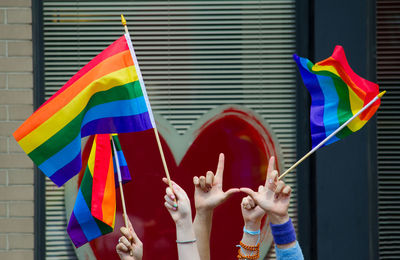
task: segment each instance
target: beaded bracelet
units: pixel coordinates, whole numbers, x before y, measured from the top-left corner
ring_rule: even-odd
[[[238,254],[237,258],[240,259],[247,259],[251,260],[255,259],[259,259],[259,251],[256,251],[258,252],[254,255],[252,255],[246,256],[242,254],[241,249],[238,250]]]
[[[240,245],[236,246],[240,248],[238,250],[238,254],[237,258],[240,259],[258,259],[259,257],[259,248],[260,244],[258,242],[256,246],[250,246],[245,244],[240,241]],[[249,255],[247,256],[243,254],[241,250],[242,248],[249,251],[256,252],[256,254],[254,255]]]
[[[194,243],[198,240],[196,239],[192,239],[194,240],[180,241],[176,240],[176,243],[179,244],[185,244]]]
[[[259,248],[260,244],[258,242],[258,244],[254,246],[250,246],[245,244],[240,241],[240,247],[249,251],[255,251],[259,250]]]

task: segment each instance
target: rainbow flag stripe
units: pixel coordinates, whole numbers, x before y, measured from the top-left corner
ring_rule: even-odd
[[[129,35],[126,34],[114,42],[79,71],[56,93],[28,118],[13,134],[18,143],[39,168],[56,184],[60,186],[78,173],[82,166],[81,155],[81,138],[89,135],[109,133],[117,133],[141,131],[156,127],[141,74]]]
[[[72,241],[77,248],[88,242],[98,237],[113,231],[115,222],[116,202],[116,197],[114,177],[114,171],[111,148],[110,141],[110,137],[107,133],[100,135],[96,135],[88,160],[87,167],[80,185],[76,200],[75,205],[68,224],[67,231]]]
[[[349,119],[374,98],[379,94],[379,86],[355,74],[348,64],[343,48],[337,45],[332,56],[314,65],[308,59],[299,57],[294,54],[294,58],[297,64],[304,83],[308,90],[311,96],[310,122],[312,145],[314,147],[332,133]],[[380,98],[377,101],[352,121],[342,130],[331,139],[324,146],[337,141],[362,128],[369,119],[374,115],[380,104]]]
[[[131,181],[131,177],[127,164],[125,157],[123,153],[119,139],[117,134],[112,134],[111,136],[114,141],[114,143],[116,147],[118,161],[121,175],[121,179],[123,184],[127,182]],[[112,150],[113,158],[114,172],[116,187],[119,187],[118,175],[117,171],[116,166],[117,165],[115,161],[116,159],[114,152],[114,150]]]

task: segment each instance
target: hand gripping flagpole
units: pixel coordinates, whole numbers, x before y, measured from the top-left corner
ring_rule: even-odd
[[[380,93],[366,105],[359,111],[354,115],[327,137],[311,150],[294,164],[282,174],[278,177],[278,180],[282,179],[283,177],[295,168],[303,161],[307,158],[323,145],[340,131],[348,124],[354,119],[357,117],[370,106],[377,100],[383,96],[386,92],[387,91],[383,91]]]
[[[158,132],[158,131],[154,122],[154,131],[156,139],[160,153],[163,165],[168,182],[169,186],[173,193],[173,191],[172,184],[168,168],[166,162],[162,147]],[[126,34],[129,35],[129,31],[128,30],[126,21],[123,15],[121,13],[121,22],[124,27],[125,31]],[[174,202],[176,207],[177,206],[177,202],[175,197]]]

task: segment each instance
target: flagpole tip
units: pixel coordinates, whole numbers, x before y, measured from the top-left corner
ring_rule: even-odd
[[[123,26],[126,26],[126,21],[122,13],[121,16],[121,22]]]
[[[382,97],[386,92],[386,90],[385,90],[380,93],[378,95],[379,98],[383,98]]]

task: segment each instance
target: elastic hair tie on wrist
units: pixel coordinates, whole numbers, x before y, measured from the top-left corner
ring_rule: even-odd
[[[279,245],[288,244],[293,242],[296,241],[296,234],[292,223],[290,217],[289,219],[286,223],[282,224],[274,224],[270,223],[272,233],[275,243]]]
[[[251,235],[260,235],[260,229],[256,231],[252,231],[248,230],[244,227],[243,228],[243,232],[244,232]]]
[[[194,240],[180,241],[176,240],[176,243],[179,244],[185,244],[194,243],[198,240],[196,239],[192,239]]]

